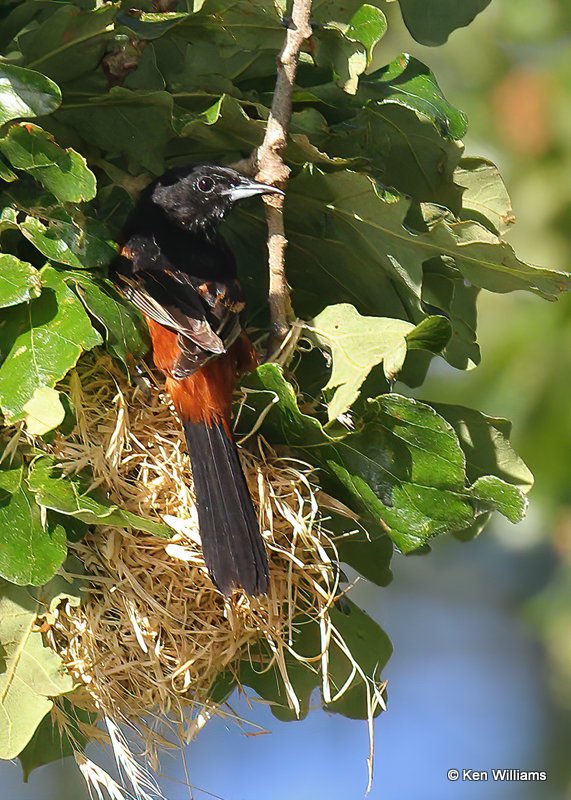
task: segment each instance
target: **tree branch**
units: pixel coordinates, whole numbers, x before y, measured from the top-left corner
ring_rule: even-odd
[[[310,22],[312,0],[294,0],[290,22],[283,48],[277,59],[277,76],[270,114],[264,139],[255,156],[256,174],[257,179],[285,190],[290,171],[283,161],[287,140],[287,134],[292,112],[292,96],[301,48],[312,32]],[[278,350],[288,333],[293,314],[285,268],[285,251],[287,246],[283,218],[283,197],[275,195],[266,195],[265,200],[268,234],[270,330],[267,352],[269,358]]]

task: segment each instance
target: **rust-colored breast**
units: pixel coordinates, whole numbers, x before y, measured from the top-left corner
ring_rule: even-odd
[[[215,421],[222,421],[230,433],[230,422],[232,397],[238,375],[252,370],[256,364],[255,350],[244,332],[230,348],[227,352],[211,360],[191,375],[182,379],[176,379],[171,374],[180,356],[180,349],[176,333],[162,326],[151,318],[147,318],[150,333],[153,345],[153,359],[155,364],[166,376],[166,387],[181,418],[196,421],[203,421],[210,424]]]

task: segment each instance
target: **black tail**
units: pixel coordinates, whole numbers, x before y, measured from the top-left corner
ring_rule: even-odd
[[[249,596],[266,593],[268,585],[268,566],[266,553],[252,501],[240,463],[235,444],[221,423],[214,422],[211,426],[204,422],[183,421],[191,461],[202,546],[205,561],[213,581],[223,594],[229,595],[234,587],[242,587]]]

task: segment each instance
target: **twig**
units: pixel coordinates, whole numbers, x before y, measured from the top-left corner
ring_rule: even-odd
[[[294,0],[292,9],[291,18],[283,48],[277,59],[277,76],[270,114],[264,139],[255,156],[258,180],[285,189],[288,181],[290,170],[284,163],[283,158],[287,142],[287,134],[292,112],[292,97],[300,51],[304,43],[311,35],[310,19],[312,0]],[[266,357],[271,358],[280,347],[288,333],[290,324],[294,319],[285,269],[285,252],[287,245],[283,217],[283,196],[267,195],[265,199],[268,231],[270,334]]]

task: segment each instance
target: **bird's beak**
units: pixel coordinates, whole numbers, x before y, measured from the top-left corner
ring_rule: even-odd
[[[238,185],[224,192],[229,195],[232,202],[260,194],[272,194],[284,195],[284,192],[279,188],[252,180],[244,177]]]

